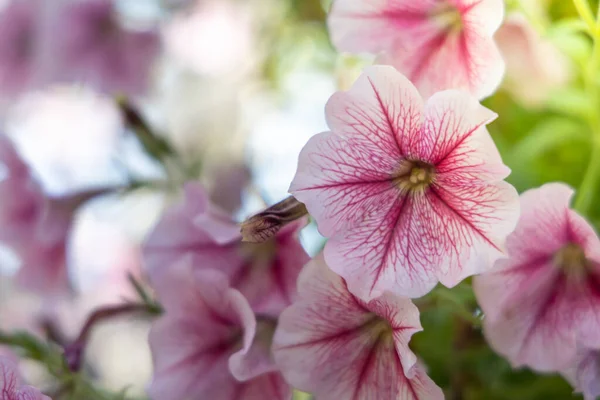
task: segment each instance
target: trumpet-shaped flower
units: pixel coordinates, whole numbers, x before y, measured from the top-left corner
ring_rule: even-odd
[[[149,390],[152,399],[171,400],[204,399],[227,400],[251,400],[261,398],[277,400],[291,399],[291,390],[277,371],[269,351],[276,321],[268,318],[257,319],[246,300],[239,291],[230,288],[227,277],[219,271],[193,268],[191,257],[185,257],[170,268],[160,281],[155,283],[157,294],[166,312],[152,327],[149,339],[154,360],[155,374]]]
[[[328,269],[321,254],[306,266],[299,279],[300,299],[282,313],[275,335],[273,349],[276,361],[287,381],[299,389],[313,393],[320,399],[369,399],[428,400],[443,399],[443,394],[417,363],[417,359],[408,346],[411,336],[422,329],[418,310],[409,299],[388,293],[369,302],[362,301],[349,292],[343,279]]]
[[[209,202],[207,194],[200,185],[191,183],[185,186],[183,202],[167,210],[145,242],[144,249],[144,259],[153,281],[160,280],[174,262],[185,256],[192,257],[195,268],[208,269],[217,269],[227,274],[231,280],[233,286],[247,298],[255,312],[265,313],[275,316],[291,303],[296,294],[296,280],[300,271],[309,259],[299,242],[297,236],[298,232],[306,223],[305,219],[290,224],[281,230],[275,237],[262,244],[242,243],[238,225]]]
[[[504,62],[492,36],[500,25],[503,17],[503,0],[335,0],[329,16],[329,28],[333,42],[340,51],[382,53],[381,61],[394,66],[414,83],[425,97],[441,90],[452,89],[467,90],[480,99],[492,94],[500,83],[504,72]]]
[[[465,92],[449,91],[437,93],[424,102],[413,85],[390,66],[369,67],[349,91],[334,94],[325,108],[330,131],[312,137],[300,154],[297,172],[289,191],[304,204],[317,222],[320,232],[331,239],[325,247],[325,258],[329,266],[345,279],[351,291],[364,300],[380,296],[386,289],[408,297],[418,297],[428,292],[439,281],[451,287],[466,277],[490,268],[495,260],[502,256],[505,237],[513,230],[518,218],[518,195],[514,188],[503,180],[509,173],[484,125],[497,116]]]
[[[562,184],[549,184],[524,193],[521,198],[522,217],[514,233],[508,237],[507,248],[510,258],[498,262],[493,270],[474,279],[474,287],[477,298],[485,314],[484,325],[486,337],[495,350],[509,359],[515,367],[525,365],[540,371],[559,371],[572,365],[576,356],[578,345],[594,348],[600,347],[600,240],[589,223],[568,206],[574,191]]]
[[[0,357],[0,400],[52,400],[47,396],[43,395],[39,390],[30,386],[20,385],[19,378],[15,366],[12,361],[5,357]]]

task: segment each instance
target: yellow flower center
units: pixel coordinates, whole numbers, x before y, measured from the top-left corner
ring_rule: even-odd
[[[569,277],[576,279],[582,279],[587,273],[589,263],[582,248],[578,244],[570,243],[560,249],[554,256],[553,262],[555,266],[564,272]]]
[[[423,192],[435,181],[435,169],[432,165],[419,161],[402,160],[404,161],[402,162],[393,175],[394,177],[394,181],[397,187],[404,191],[411,192]]]
[[[461,31],[463,27],[463,21],[461,13],[459,9],[455,6],[451,4],[445,3],[436,8],[432,13],[432,19],[437,22],[440,26],[449,31]]]

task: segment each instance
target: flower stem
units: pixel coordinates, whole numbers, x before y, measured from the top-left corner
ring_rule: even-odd
[[[597,111],[600,110],[600,88],[597,81],[598,71],[600,68],[600,4],[598,11],[598,17],[595,19],[587,0],[574,0],[574,3],[580,16],[588,26],[593,42],[593,47],[591,57],[588,66],[583,72],[583,76],[586,90],[590,99],[592,106],[587,119],[592,135],[592,142],[593,146],[588,167],[578,191],[577,198],[574,207],[577,211],[583,215],[587,214],[593,205],[594,201],[596,185],[600,178],[600,116]]]

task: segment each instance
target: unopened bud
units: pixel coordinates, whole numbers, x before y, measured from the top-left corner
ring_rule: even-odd
[[[297,200],[292,195],[282,201],[253,216],[242,223],[241,228],[242,240],[246,242],[257,243],[261,243],[266,241],[275,236],[280,229],[289,223],[299,219],[308,214],[305,205]]]

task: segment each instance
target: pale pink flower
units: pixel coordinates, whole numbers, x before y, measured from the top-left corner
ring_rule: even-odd
[[[455,91],[439,92],[424,102],[413,85],[391,67],[377,66],[366,69],[351,90],[334,94],[325,108],[330,131],[312,137],[300,154],[297,172],[289,191],[306,206],[324,236],[331,238],[325,246],[325,258],[331,268],[345,279],[351,291],[365,301],[379,296],[387,290],[409,297],[418,297],[428,292],[439,281],[448,286],[455,285],[467,276],[484,271],[501,256],[505,238],[513,230],[518,218],[518,195],[514,188],[503,180],[509,173],[485,127],[496,115],[466,93]]]
[[[577,356],[576,360],[572,366],[562,373],[566,379],[573,385],[577,392],[583,394],[585,400],[596,400],[600,395],[600,350],[580,349]]]
[[[20,379],[17,373],[16,368],[12,361],[7,358],[0,357],[0,400],[52,400],[47,396],[43,395],[39,390],[30,386],[22,385],[20,383]]]
[[[484,325],[486,337],[495,350],[507,358],[516,367],[525,365],[540,371],[559,371],[572,364],[577,351],[577,343],[590,347],[600,347],[600,241],[589,222],[568,207],[573,191],[565,185],[553,183],[528,191],[521,196],[522,217],[515,231],[507,240],[507,248],[510,258],[498,261],[494,269],[474,279],[474,287],[479,303],[485,314]]]
[[[524,104],[533,107],[541,105],[548,97],[551,91],[566,84],[570,77],[570,67],[567,57],[561,53],[549,40],[540,36],[531,25],[526,17],[519,13],[510,14],[496,34],[495,38],[506,62],[506,78],[503,83],[503,87],[507,89],[513,96]]]
[[[323,256],[319,255],[304,268],[299,279],[300,299],[282,313],[274,338],[273,350],[276,361],[287,381],[299,389],[312,393],[321,400],[334,399],[421,399],[425,400],[443,399],[442,392],[417,363],[417,359],[408,346],[411,336],[422,329],[419,319],[419,311],[409,299],[388,293],[367,303],[350,294],[344,280],[327,268]]]
[[[17,277],[18,282],[29,289],[37,291],[43,294],[58,295],[67,292],[70,286],[66,263],[66,248],[74,212],[79,205],[96,193],[91,192],[56,198],[46,196],[26,165],[20,158],[10,140],[4,136],[0,136],[0,160],[4,168],[4,176],[0,183],[0,240],[14,250],[21,260],[21,264]]]
[[[393,65],[416,85],[425,97],[444,89],[464,89],[480,99],[492,94],[500,83],[504,72],[504,62],[492,36],[501,24],[504,9],[503,0],[335,0],[329,16],[329,27],[333,43],[340,51],[382,53],[381,63]]]
[[[185,257],[170,268],[160,281],[154,284],[165,313],[152,327],[149,339],[154,361],[155,372],[149,391],[152,399],[163,400],[210,399],[225,400],[291,399],[291,390],[277,371],[270,352],[271,339],[275,328],[276,320],[268,318],[256,318],[248,303],[239,291],[231,288],[225,274],[215,270],[194,268],[191,257]]]
[[[85,1],[77,1],[65,8],[64,12],[60,17],[61,27],[57,32],[57,57],[61,57],[61,64],[68,80],[78,80],[90,84],[95,88],[109,93],[118,92],[125,92],[129,94],[138,94],[144,91],[149,83],[151,68],[160,48],[158,33],[148,30],[133,30],[124,28],[116,11],[114,1],[110,0],[89,0]]]
[[[241,242],[240,227],[210,203],[204,189],[198,184],[190,183],[185,186],[183,202],[175,205],[166,211],[144,244],[144,260],[153,281],[160,280],[163,275],[167,273],[173,263],[185,256],[190,256],[196,269],[217,269],[227,274],[230,278],[233,286],[246,296],[254,311],[273,315],[277,315],[292,302],[296,294],[296,279],[303,266],[309,259],[298,240],[298,231],[307,223],[304,218],[285,227],[273,239],[261,244],[245,243]]]

